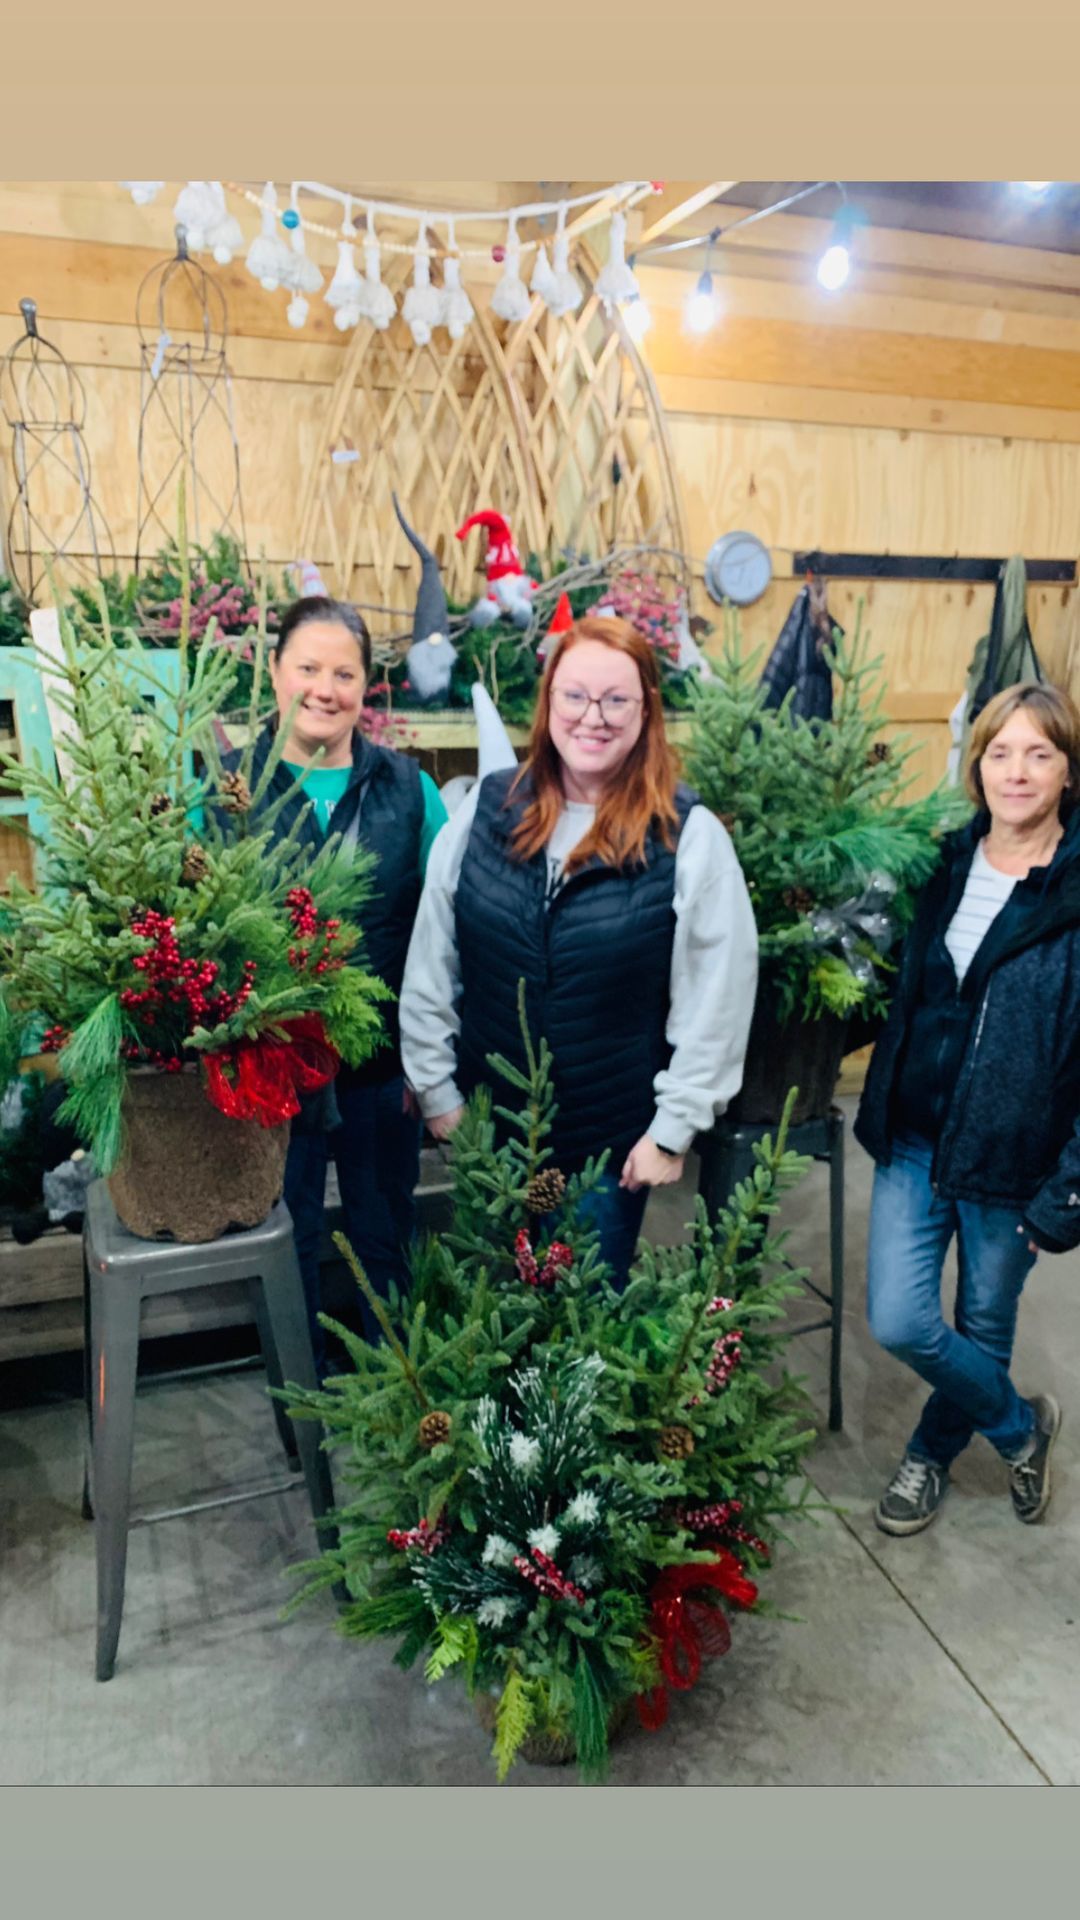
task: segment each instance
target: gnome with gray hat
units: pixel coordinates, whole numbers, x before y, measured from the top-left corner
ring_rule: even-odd
[[[409,542],[421,559],[421,576],[415,609],[412,641],[406,655],[406,665],[411,687],[422,705],[444,704],[449,694],[453,666],[458,654],[448,635],[449,619],[447,603],[438,563],[434,555],[405,520],[395,492],[391,497],[398,520]]]

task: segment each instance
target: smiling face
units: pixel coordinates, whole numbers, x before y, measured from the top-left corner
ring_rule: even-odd
[[[606,784],[627,759],[641,735],[644,724],[643,684],[633,658],[596,640],[582,640],[557,660],[551,681],[549,727],[551,740],[569,777],[568,787]],[[603,699],[603,711],[597,703]]]
[[[360,643],[348,629],[336,621],[311,621],[294,629],[281,653],[270,656],[270,674],[282,722],[298,697],[300,704],[294,716],[285,757],[305,764],[321,746],[325,751],[323,766],[346,765],[352,758],[352,737],[360,717],[366,683]]]
[[[994,821],[1015,830],[1031,830],[1058,817],[1061,800],[1069,779],[1069,760],[1066,753],[1054,745],[1025,708],[1018,708],[989,742],[978,766],[987,805]]]

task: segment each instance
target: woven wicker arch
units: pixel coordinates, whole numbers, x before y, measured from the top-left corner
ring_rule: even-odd
[[[652,379],[617,315],[607,318],[592,291],[596,264],[581,246],[572,263],[587,293],[580,310],[567,318],[553,318],[537,298],[524,322],[509,327],[478,303],[475,322],[458,342],[439,328],[428,345],[417,347],[399,314],[382,334],[362,322],[349,344],[302,495],[297,552],[317,560],[334,591],[357,601],[410,611],[416,589],[416,563],[393,514],[390,493],[396,491],[407,517],[437,554],[451,599],[467,601],[474,593],[481,548],[478,533],[463,544],[454,539],[455,528],[477,508],[493,507],[508,518],[523,555],[531,549],[549,563],[564,546],[598,556],[616,544],[647,540],[682,548],[683,518],[664,419]],[[399,295],[411,269],[406,256],[387,261],[386,281]]]

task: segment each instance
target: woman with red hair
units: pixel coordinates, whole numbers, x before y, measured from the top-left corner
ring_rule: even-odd
[[[561,635],[541,682],[528,754],[522,767],[490,775],[475,788],[435,842],[409,952],[400,1003],[403,1062],[432,1134],[446,1140],[461,1117],[463,1101],[478,1083],[492,1084],[491,1054],[524,1067],[517,1001],[523,978],[530,1031],[551,1047],[557,1114],[551,1141],[553,1164],[568,1175],[607,1149],[609,1162],[591,1205],[603,1255],[619,1284],[627,1277],[651,1187],[678,1182],[694,1135],[709,1129],[739,1090],[756,989],[757,937],[749,896],[730,841],[720,822],[678,781],[664,728],[657,663],[651,645],[624,620],[590,615]],[[512,1088],[494,1085],[496,1102],[514,1104]]]

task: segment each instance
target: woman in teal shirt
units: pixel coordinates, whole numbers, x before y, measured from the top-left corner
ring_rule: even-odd
[[[363,699],[371,671],[371,640],[364,621],[351,605],[312,595],[289,607],[273,644],[270,668],[281,725],[296,706],[283,756],[263,802],[289,795],[274,823],[275,835],[284,835],[306,808],[303,827],[314,853],[330,833],[341,834],[345,845],[374,855],[373,893],[362,914],[366,963],[398,996],[428,855],[447,814],[435,784],[408,756],[376,745],[359,730]],[[291,1212],[319,1371],[326,1370],[325,1338],[316,1318],[319,1307],[319,1260],[328,1158],[335,1157],[348,1237],[376,1290],[407,1283],[406,1252],[414,1230],[414,1190],[418,1179],[421,1121],[401,1071],[396,998],[382,1009],[390,1043],[360,1069],[341,1068],[333,1087],[340,1122],[329,1131],[318,1100],[294,1121],[286,1169],[285,1198]],[[276,734],[271,724],[257,742],[252,775],[254,791]],[[366,1333],[373,1339],[378,1331],[365,1301],[360,1303]],[[322,757],[301,788],[294,784],[322,748]]]

